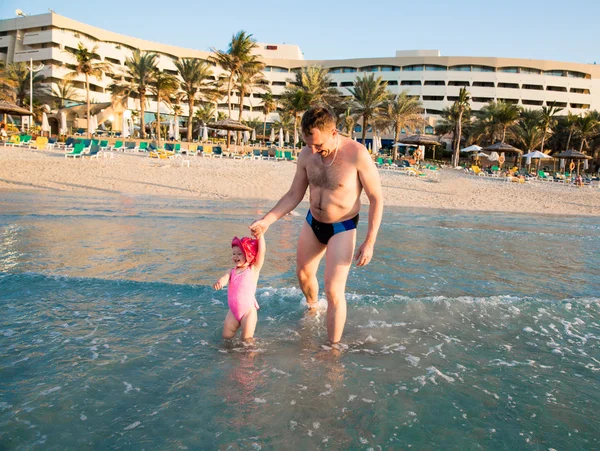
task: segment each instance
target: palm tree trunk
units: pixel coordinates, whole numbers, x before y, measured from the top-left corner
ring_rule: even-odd
[[[502,141],[503,144],[505,140],[506,130],[507,127],[505,126],[503,126]]]
[[[368,125],[368,119],[369,119],[368,115],[363,115],[363,121],[362,140],[362,145],[366,147],[365,143],[366,133]]]
[[[569,134],[568,139],[565,150],[568,150],[570,143],[572,135],[572,131],[570,131]]]
[[[189,99],[189,114],[188,125],[187,136],[187,140],[190,144],[192,141],[193,118],[194,100],[193,96],[188,95]]]
[[[540,150],[543,154],[544,149],[544,145],[546,136],[546,129],[544,129],[541,143],[541,150]]]
[[[266,127],[267,119],[267,115],[265,112],[265,116],[263,128],[263,137],[267,136],[266,135]]]
[[[581,143],[580,147],[579,152],[582,152],[583,150],[583,148],[585,140],[583,137]]]
[[[140,92],[140,124],[141,126],[140,131],[140,135],[143,140],[145,137],[145,102],[146,98],[145,91],[145,86]]]
[[[160,147],[161,132],[160,123],[160,105],[161,99],[159,94],[157,97],[157,147]]]
[[[87,119],[86,123],[87,127],[87,133],[86,135],[89,140],[90,136],[90,129],[89,125],[90,121],[90,106],[89,85],[89,76],[86,72],[85,76],[86,84],[86,94],[87,114]]]
[[[453,167],[457,167],[459,162],[460,150],[460,146],[462,130],[462,112],[459,112],[458,119],[456,127],[455,148],[454,150]]]
[[[397,159],[398,153],[398,146],[397,146],[401,129],[397,124],[395,127],[395,134],[393,150],[392,156],[394,163]]]

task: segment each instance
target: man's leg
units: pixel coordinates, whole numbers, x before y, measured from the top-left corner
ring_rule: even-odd
[[[317,239],[309,224],[305,221],[301,229],[297,247],[297,267],[296,271],[299,283],[310,309],[316,306],[318,299],[318,283],[316,275],[320,261],[326,251],[326,246]]]
[[[329,241],[326,254],[325,281],[325,291],[328,303],[327,316],[327,325],[328,337],[331,343],[338,343],[341,339],[346,319],[346,310],[345,291],[347,279],[352,262],[356,236],[356,229],[335,234]]]

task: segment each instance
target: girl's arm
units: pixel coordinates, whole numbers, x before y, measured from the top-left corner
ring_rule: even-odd
[[[220,278],[218,280],[213,286],[213,289],[218,290],[219,290],[227,285],[229,281],[230,276],[230,272],[228,272]]]
[[[265,242],[264,234],[259,234],[261,235],[257,238],[258,242],[258,250],[255,261],[253,265],[256,269],[256,270],[260,271],[263,265],[265,257],[266,251],[266,240]]]

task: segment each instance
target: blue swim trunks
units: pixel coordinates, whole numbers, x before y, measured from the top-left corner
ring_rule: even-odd
[[[358,213],[354,218],[340,222],[330,224],[321,222],[315,219],[312,215],[310,209],[307,214],[306,221],[311,227],[318,240],[323,244],[327,244],[331,237],[338,233],[351,230],[356,229],[359,219]]]

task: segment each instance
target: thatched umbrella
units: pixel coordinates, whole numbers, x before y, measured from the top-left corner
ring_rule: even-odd
[[[560,159],[573,160],[577,160],[577,173],[579,176],[579,169],[581,161],[584,160],[592,159],[592,157],[572,149],[569,149],[560,153],[556,157]]]
[[[515,160],[515,164],[517,164],[517,159],[519,168],[521,164],[520,157],[524,152],[518,149],[507,143],[498,141],[494,144],[486,147],[482,150],[487,151],[491,151],[508,153],[512,153],[516,154]]]
[[[238,121],[229,118],[219,121],[213,122],[208,124],[208,128],[209,127],[216,129],[231,131],[252,131],[252,128],[245,125]],[[227,150],[229,150],[230,140],[230,136],[228,132],[227,137]]]
[[[3,121],[5,124],[7,121],[6,115],[8,114],[22,116],[31,115],[32,113],[28,110],[17,105],[16,104],[4,101],[0,101],[0,114],[4,114]]]
[[[439,141],[432,137],[424,135],[417,134],[417,135],[408,136],[404,138],[399,139],[398,143],[417,146],[430,146],[428,145],[434,146],[433,153],[433,159],[435,159],[435,146],[442,145]]]

